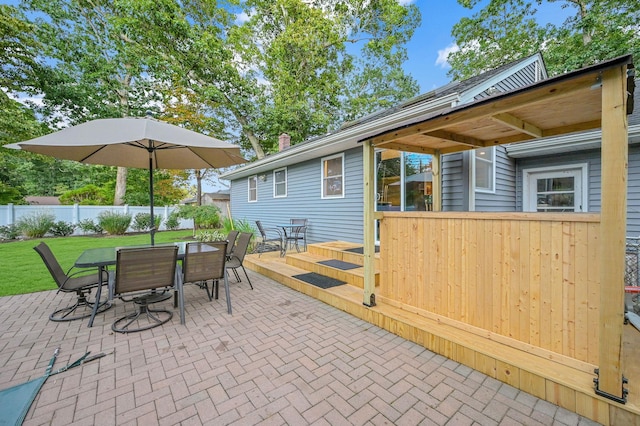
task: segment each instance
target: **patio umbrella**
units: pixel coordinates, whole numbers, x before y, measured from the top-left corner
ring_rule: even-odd
[[[74,160],[83,163],[149,169],[149,182],[151,225],[151,243],[154,244],[153,185],[153,169],[194,169],[226,167],[247,162],[240,154],[239,147],[209,136],[163,122],[149,117],[139,118],[98,119],[74,126],[34,139],[4,146],[8,148],[20,149],[61,159]]]

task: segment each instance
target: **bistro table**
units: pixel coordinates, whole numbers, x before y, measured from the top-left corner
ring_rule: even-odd
[[[294,241],[298,252],[299,252],[298,243],[294,238],[292,234],[293,230],[297,228],[301,228],[305,225],[297,224],[293,224],[290,223],[286,224],[278,224],[274,226],[283,229],[283,242],[282,246],[281,257],[283,257],[286,255],[288,244],[289,246],[289,241]]]
[[[80,268],[86,268],[97,267],[98,269],[100,280],[92,313],[87,327],[92,327],[94,319],[100,305],[101,290],[103,285],[102,271],[106,271],[107,267],[116,265],[117,250],[124,248],[148,248],[152,245],[137,245],[135,246],[123,246],[115,247],[93,248],[85,250],[77,259],[74,266]],[[178,293],[178,301],[180,309],[181,319],[181,324],[185,324],[184,309],[184,300],[183,285],[181,277],[176,276],[176,290]],[[155,244],[155,247],[161,246],[172,245],[178,246],[178,260],[184,260],[187,242],[175,242],[177,243]],[[212,250],[218,250],[215,247],[207,246]],[[103,303],[111,303],[110,299]],[[180,275],[177,269],[176,275]]]

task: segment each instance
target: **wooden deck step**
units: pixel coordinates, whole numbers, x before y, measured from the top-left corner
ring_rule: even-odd
[[[339,280],[360,288],[364,288],[364,268],[360,266],[356,268],[346,270],[322,264],[318,262],[337,260],[358,265],[357,263],[316,254],[309,252],[304,253],[288,254],[286,257],[286,264],[323,275]],[[376,271],[376,285],[378,285],[380,272]]]
[[[364,262],[364,258],[363,254],[356,253],[345,251],[351,249],[361,248],[362,244],[340,241],[331,241],[333,242],[328,242],[309,244],[307,250],[308,253],[332,259],[340,260],[351,263],[357,264],[362,266]],[[379,253],[377,253],[375,257],[375,265],[376,269],[379,268]]]

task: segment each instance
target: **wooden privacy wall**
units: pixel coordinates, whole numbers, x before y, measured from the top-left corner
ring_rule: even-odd
[[[460,213],[446,212],[404,213],[384,212],[381,221],[381,270],[379,295],[393,301],[462,323],[480,334],[505,336],[531,346],[597,365],[599,322],[599,273],[598,244],[600,221],[598,214],[500,213]]]

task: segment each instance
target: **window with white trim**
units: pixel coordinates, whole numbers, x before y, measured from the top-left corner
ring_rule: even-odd
[[[273,187],[274,198],[287,197],[287,168],[286,168],[277,169],[273,171],[274,189]]]
[[[475,157],[474,166],[474,182],[476,191],[485,192],[495,192],[495,147],[487,147],[474,150]]]
[[[339,154],[333,156],[322,158],[321,162],[322,166],[322,192],[321,194],[322,198],[340,198],[344,197],[344,154]]]
[[[588,197],[587,180],[587,164],[574,165],[557,167],[548,167],[523,170],[523,210],[534,212],[584,212],[588,211],[587,201]]]
[[[248,202],[257,202],[257,175],[252,176],[248,177]]]

